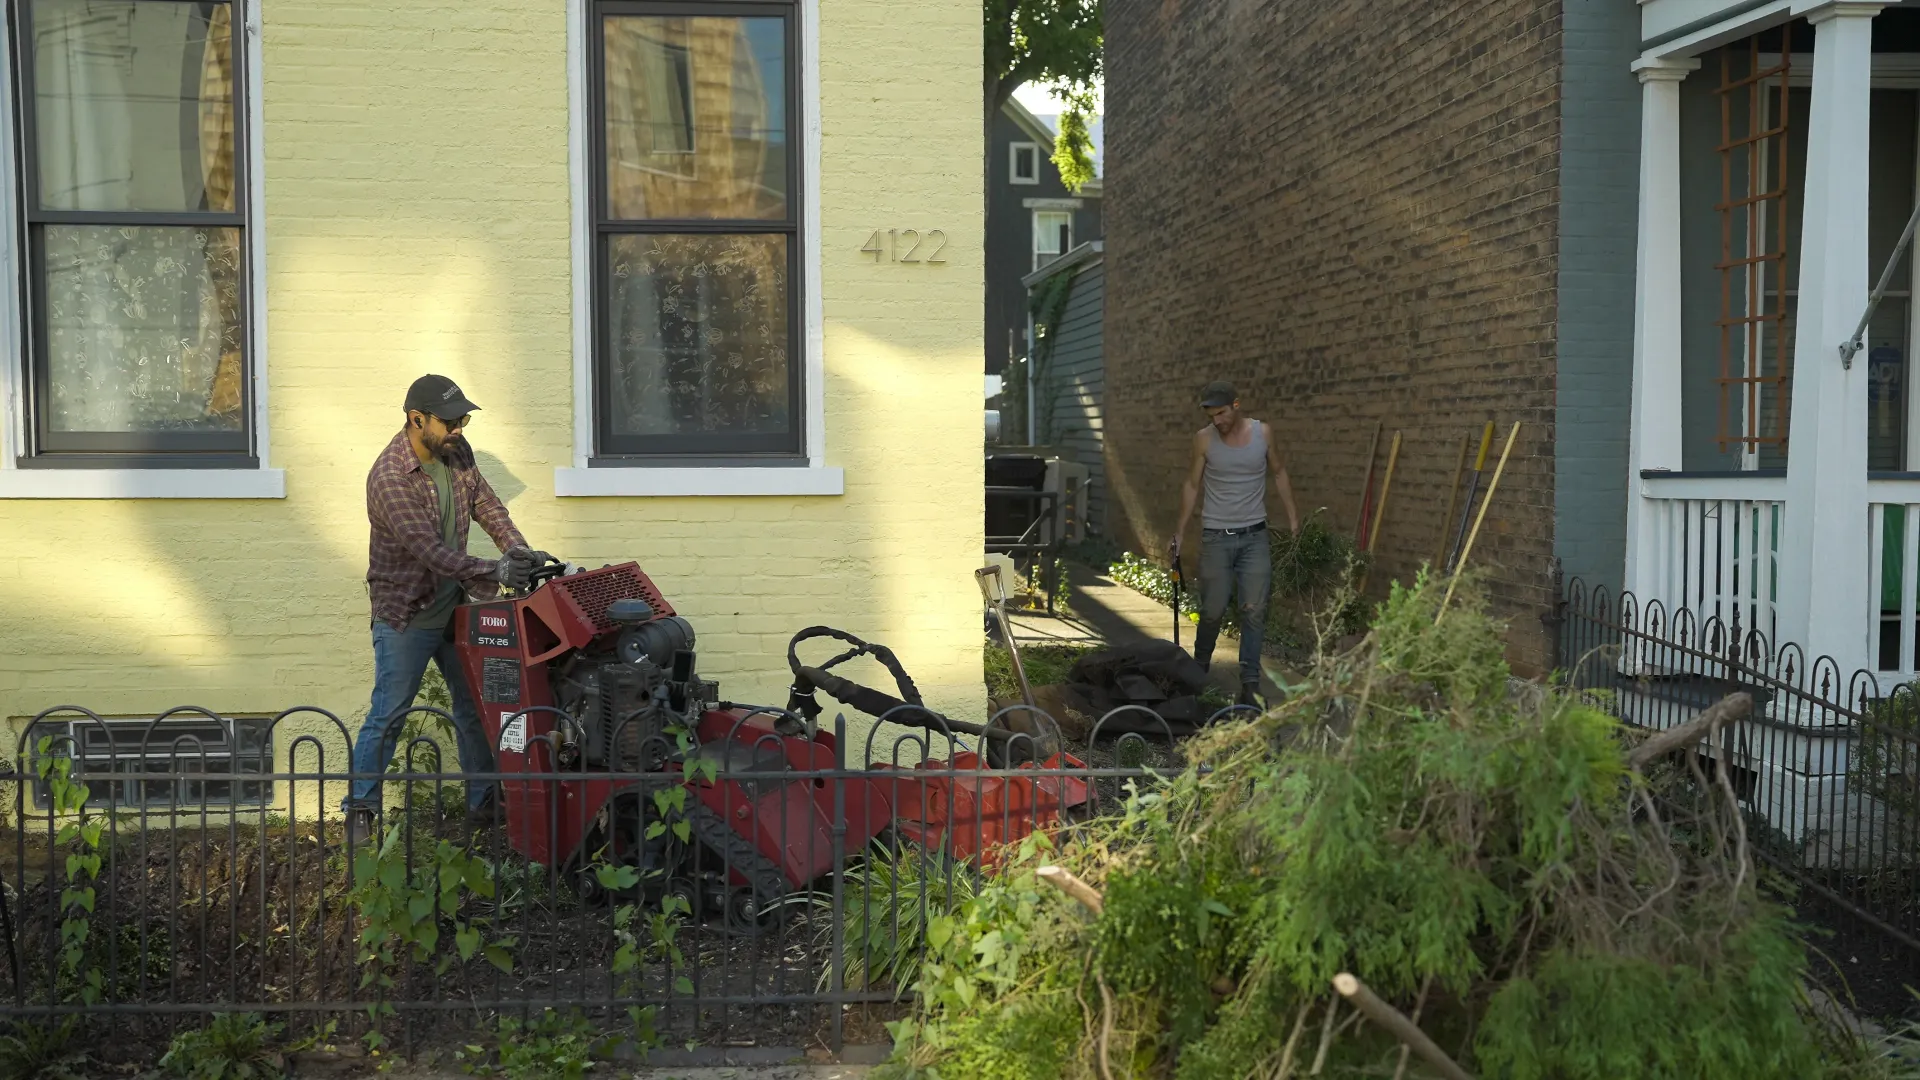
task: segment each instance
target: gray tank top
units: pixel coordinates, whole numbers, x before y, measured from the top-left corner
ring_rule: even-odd
[[[1203,527],[1210,529],[1238,529],[1261,523],[1267,519],[1264,498],[1267,475],[1267,443],[1264,425],[1250,419],[1251,436],[1245,446],[1233,447],[1224,442],[1216,428],[1208,427],[1204,479]]]

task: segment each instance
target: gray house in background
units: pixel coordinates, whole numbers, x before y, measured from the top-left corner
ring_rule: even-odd
[[[1057,456],[1087,468],[1086,527],[1095,535],[1107,534],[1104,432],[1105,384],[1103,346],[1105,266],[1104,243],[1097,240],[1082,244],[1041,266],[1021,281],[1036,313],[1034,426],[1037,444],[1050,448]]]
[[[998,376],[1010,358],[1025,355],[1028,309],[1023,278],[1078,246],[1102,238],[1101,182],[1098,176],[1075,193],[1068,192],[1051,160],[1055,132],[1047,121],[1010,99],[993,124],[990,148],[986,235],[986,296],[984,373]],[[1095,163],[1099,166],[1099,129],[1095,126]]]

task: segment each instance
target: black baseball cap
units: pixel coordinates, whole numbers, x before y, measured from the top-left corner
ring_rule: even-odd
[[[1232,405],[1238,398],[1237,392],[1232,384],[1226,381],[1214,381],[1204,387],[1200,396],[1200,405],[1204,408],[1216,408]]]
[[[445,376],[430,374],[419,377],[409,388],[404,407],[407,411],[419,411],[449,422],[478,410],[478,406],[470,402],[455,382]]]

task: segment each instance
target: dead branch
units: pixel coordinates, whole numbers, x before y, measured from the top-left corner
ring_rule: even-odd
[[[1690,746],[1711,735],[1715,729],[1728,722],[1744,719],[1752,712],[1752,696],[1744,692],[1738,692],[1727,696],[1682,725],[1656,734],[1634,749],[1628,756],[1628,766],[1636,771],[1643,771],[1648,764],[1677,750]]]
[[[1293,1070],[1294,1059],[1305,1024],[1313,1003],[1309,1001],[1302,1005],[1296,1016],[1291,1032],[1282,1052],[1280,1064],[1274,1076],[1276,1080],[1290,1080]]]
[[[1423,981],[1410,1021],[1417,1027],[1432,981],[1432,975]],[[1409,1061],[1411,1047],[1403,1042],[1402,1051],[1392,1080],[1403,1080]]]
[[[1097,916],[1103,912],[1103,898],[1100,892],[1063,867],[1050,865],[1041,867],[1035,872],[1038,877],[1080,903]]]
[[[1097,1062],[1102,1080],[1112,1080],[1109,1062],[1109,1049],[1113,1025],[1112,1021],[1113,1003],[1111,994],[1101,975],[1096,971],[1096,984],[1100,992],[1102,1003],[1101,1027],[1097,1041]]]
[[[1459,1066],[1420,1029],[1397,1010],[1377,997],[1359,980],[1351,974],[1342,972],[1333,979],[1334,989],[1358,1010],[1420,1056],[1450,1080],[1472,1080],[1472,1076]]]
[[[1341,1000],[1336,994],[1329,998],[1317,1050],[1309,1075],[1314,1076],[1321,1075],[1332,1042],[1334,1024]]]

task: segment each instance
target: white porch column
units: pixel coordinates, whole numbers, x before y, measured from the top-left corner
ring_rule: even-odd
[[[1868,292],[1868,168],[1872,19],[1883,3],[1826,0],[1795,6],[1816,27],[1812,98],[1806,124],[1809,136],[1804,194],[1797,327],[1793,365],[1787,504],[1781,549],[1780,638],[1802,644],[1809,657],[1831,655],[1844,677],[1872,661],[1873,598],[1868,594],[1867,371],[1863,361],[1843,369],[1839,348],[1864,309]]]
[[[1641,58],[1632,65],[1643,86],[1640,152],[1635,321],[1630,430],[1625,586],[1641,603],[1664,598],[1655,576],[1653,507],[1641,496],[1643,469],[1682,469],[1682,367],[1680,161],[1680,82],[1700,65],[1700,60]]]

